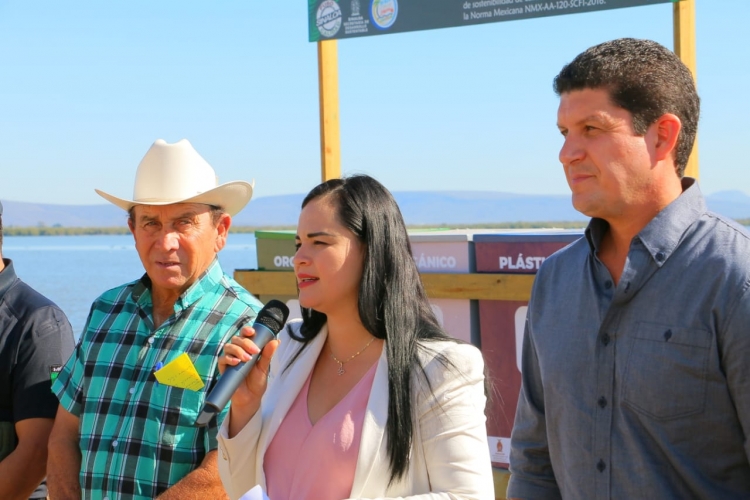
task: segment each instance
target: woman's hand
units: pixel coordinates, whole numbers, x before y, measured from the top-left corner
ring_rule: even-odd
[[[229,438],[235,436],[255,414],[259,408],[261,399],[267,387],[269,369],[271,360],[280,342],[276,340],[270,341],[261,351],[251,339],[256,333],[251,326],[245,326],[241,330],[239,335],[233,337],[224,347],[224,354],[219,358],[218,367],[221,374],[230,366],[235,366],[242,362],[248,362],[251,356],[261,352],[260,357],[247,376],[237,389],[231,398],[229,430]]]

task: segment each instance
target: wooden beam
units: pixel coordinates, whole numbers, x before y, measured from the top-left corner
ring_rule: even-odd
[[[318,41],[318,65],[319,87],[321,158],[321,171],[322,181],[341,177],[340,138],[338,82],[337,40]]]
[[[434,298],[501,300],[523,301],[529,299],[534,278],[534,275],[509,274],[451,274],[423,273],[421,278],[429,297]]]
[[[246,270],[238,269],[234,271],[234,279],[247,290],[256,295],[297,295],[296,281],[295,274],[291,272],[277,271],[268,271]]]
[[[697,83],[696,33],[695,24],[695,0],[682,0],[673,3],[673,17],[674,51],[691,71]],[[686,176],[699,178],[698,138],[696,137],[695,143],[685,171]]]
[[[429,297],[436,298],[499,300],[522,301],[529,300],[534,279],[534,275],[511,274],[450,274],[422,273],[421,278]],[[295,275],[290,272],[274,271],[235,270],[234,277],[238,283],[255,295],[297,295]]]

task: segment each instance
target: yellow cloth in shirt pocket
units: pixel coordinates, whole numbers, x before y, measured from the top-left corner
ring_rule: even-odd
[[[153,373],[159,383],[169,386],[196,391],[201,390],[205,385],[187,353],[183,353],[159,369]]]

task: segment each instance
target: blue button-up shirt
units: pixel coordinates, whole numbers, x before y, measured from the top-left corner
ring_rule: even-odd
[[[512,437],[510,497],[529,498],[607,499],[614,498],[643,499],[689,498],[724,499],[750,498],[750,339],[750,235],[740,226],[706,210],[704,199],[692,178],[683,180],[683,194],[657,215],[632,241],[621,279],[615,287],[609,271],[596,256],[608,223],[593,218],[584,237],[546,260],[537,276],[529,306],[523,352],[523,383]]]

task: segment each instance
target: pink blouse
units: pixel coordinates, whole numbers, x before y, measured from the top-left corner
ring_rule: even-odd
[[[376,362],[370,369],[342,400],[312,426],[309,418],[307,402],[311,373],[280,426],[265,454],[264,465],[268,497],[272,500],[295,500],[305,498],[340,500],[350,496],[356,467],[364,418],[377,364]]]

